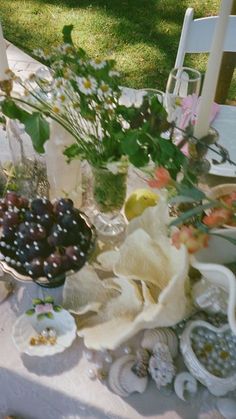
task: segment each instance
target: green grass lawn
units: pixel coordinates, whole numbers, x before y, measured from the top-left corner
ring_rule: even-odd
[[[113,58],[117,61],[117,67],[123,74],[123,84],[133,87],[148,87],[164,89],[168,74],[174,63],[184,15],[186,8],[190,6],[194,7],[196,16],[200,17],[217,13],[220,0],[122,0],[0,0],[0,17],[2,21],[5,37],[10,41],[30,54],[32,54],[33,49],[38,47],[49,48],[53,44],[61,43],[61,29],[66,24],[74,24],[74,37],[75,43],[88,51],[93,56],[99,56]],[[199,55],[198,58],[191,57],[187,63],[203,70],[206,62],[204,57],[199,60]]]

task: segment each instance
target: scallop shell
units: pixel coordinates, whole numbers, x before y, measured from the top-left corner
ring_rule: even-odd
[[[147,387],[148,379],[147,377],[138,378],[132,371],[132,367],[136,358],[135,355],[125,355],[116,360],[112,365],[109,372],[108,381],[110,387],[112,391],[122,397],[128,397],[131,393],[136,392],[143,393]]]
[[[172,358],[175,358],[178,354],[178,339],[176,335],[171,329],[167,328],[157,328],[155,329],[145,330],[143,338],[141,342],[141,346],[151,352],[153,352],[154,347],[157,342],[165,343],[169,348]]]
[[[168,347],[165,343],[157,342],[154,348],[154,352],[150,359],[149,364],[149,371],[153,379],[156,383],[158,389],[163,386],[165,386],[170,383],[171,383],[175,374],[175,367]]]
[[[187,401],[189,392],[191,394],[196,394],[197,392],[197,381],[189,372],[185,371],[180,373],[175,377],[174,385],[174,389],[176,394],[181,400],[186,401]],[[186,398],[187,395],[187,400]]]
[[[219,398],[216,403],[218,409],[221,414],[227,419],[235,419],[236,417],[236,401],[232,399],[228,398]]]

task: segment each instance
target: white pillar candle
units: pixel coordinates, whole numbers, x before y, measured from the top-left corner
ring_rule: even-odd
[[[7,78],[6,74],[6,70],[9,68],[8,63],[6,51],[6,43],[4,39],[2,30],[1,23],[0,24],[0,80],[6,79]]]
[[[199,139],[207,135],[209,128],[210,122],[210,118],[211,110],[215,95],[218,78],[219,74],[223,51],[224,41],[227,28],[228,20],[230,13],[232,8],[233,0],[222,0],[221,3],[219,14],[216,24],[215,30],[213,36],[212,47],[209,56],[207,68],[205,76],[197,119],[196,124],[194,130],[194,136]]]

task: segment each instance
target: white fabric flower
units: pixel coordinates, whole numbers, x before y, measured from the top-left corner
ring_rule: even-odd
[[[90,64],[93,68],[99,70],[97,69],[101,69],[105,67],[106,65],[106,61],[103,60],[103,61],[99,59],[93,59],[91,60],[90,60],[89,64],[90,62]]]

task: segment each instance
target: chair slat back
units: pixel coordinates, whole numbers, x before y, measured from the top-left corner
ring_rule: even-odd
[[[186,11],[184,20],[175,64],[175,67],[180,67],[183,65],[186,53],[206,53],[210,52],[214,31],[218,16],[214,16],[197,19],[193,19],[194,11],[192,8],[188,8]],[[229,16],[229,20],[225,38],[224,47],[224,51],[232,52],[236,52],[236,16]]]

